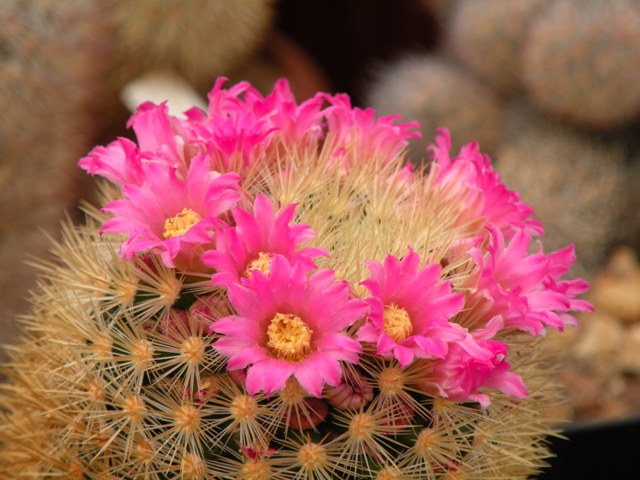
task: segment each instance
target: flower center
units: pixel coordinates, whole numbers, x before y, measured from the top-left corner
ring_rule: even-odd
[[[277,313],[271,321],[267,329],[268,340],[267,345],[273,354],[278,358],[293,362],[297,362],[306,358],[310,351],[311,345],[311,340],[313,332],[305,322],[300,317],[290,314]]]
[[[244,275],[245,278],[250,278],[252,274],[252,270],[258,270],[265,274],[265,275],[269,275],[270,271],[270,264],[272,257],[270,253],[259,252],[257,257],[247,265]]]
[[[397,343],[401,343],[413,333],[413,325],[409,315],[405,309],[394,304],[384,305],[383,322],[384,332]]]
[[[181,212],[174,216],[165,220],[163,236],[165,239],[180,236],[185,234],[203,218],[200,215],[194,211],[188,208],[184,208]]]

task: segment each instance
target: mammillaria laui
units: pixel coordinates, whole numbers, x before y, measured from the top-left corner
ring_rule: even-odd
[[[563,279],[574,260],[572,247],[545,254],[541,244],[542,228],[516,194],[506,189],[475,143],[451,157],[448,131],[441,130],[426,167],[415,169],[404,162],[406,140],[415,136],[416,125],[400,123],[397,117],[377,118],[372,110],[352,107],[347,96],[321,93],[298,105],[283,80],[265,97],[244,82],[225,89],[221,78],[209,95],[209,111],[191,109],[181,118],[170,116],[165,105],[143,104],[130,120],[138,142],[122,139],[95,149],[79,162],[82,169],[108,179],[102,212],[89,208],[87,226],[65,226],[64,239],[53,247],[59,263],[42,263],[41,282],[32,296],[33,312],[24,319],[25,339],[11,351],[10,379],[1,392],[0,465],[15,478],[61,476],[67,478],[313,479],[354,478],[395,479],[525,478],[541,468],[548,453],[544,442],[553,425],[546,411],[557,399],[549,375],[542,332],[575,324],[571,311],[590,310],[590,304],[575,297],[587,289],[585,281]]]

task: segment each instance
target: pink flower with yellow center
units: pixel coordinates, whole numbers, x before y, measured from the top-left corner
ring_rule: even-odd
[[[228,296],[237,314],[213,322],[209,331],[222,335],[212,346],[228,360],[227,368],[231,371],[247,368],[246,389],[252,396],[262,390],[267,394],[284,389],[287,379],[294,377],[309,394],[320,398],[324,385],[336,386],[340,384],[342,373],[341,362],[357,363],[361,347],[357,341],[346,334],[345,330],[365,315],[367,307],[362,300],[351,298],[348,283],[336,281],[333,270],[321,269],[308,276],[308,270],[300,264],[292,264],[283,255],[275,255],[271,261],[270,276],[256,270],[248,284],[233,283],[229,285]]]
[[[159,254],[167,267],[174,268],[177,261],[188,266],[194,261],[192,253],[199,256],[202,252],[196,249],[212,242],[212,232],[219,215],[235,206],[240,198],[239,182],[241,178],[236,174],[221,174],[211,171],[207,156],[199,155],[191,159],[186,178],[180,178],[175,169],[159,164],[148,164],[144,166],[144,181],[140,184],[127,184],[122,188],[125,198],[112,201],[102,210],[115,216],[103,223],[102,232],[130,234],[128,238],[122,245],[121,252],[124,257],[131,258],[135,253],[148,251]]]
[[[383,263],[368,260],[367,265],[370,271],[370,277],[361,283],[369,290],[371,296],[365,299],[370,309],[367,323],[361,327],[358,333],[359,340],[377,344],[377,354],[384,356],[394,356],[402,366],[408,365],[415,358],[441,358],[446,356],[449,342],[463,341],[467,336],[466,331],[458,325],[448,321],[462,309],[464,301],[464,295],[452,293],[451,283],[440,279],[441,265],[431,264],[419,269],[420,258],[413,250],[409,249],[408,253],[401,259],[388,255]]]
[[[516,328],[537,336],[547,327],[552,327],[562,331],[566,325],[576,325],[576,319],[568,313],[574,311],[589,311],[593,308],[587,301],[574,298],[588,289],[588,283],[582,279],[564,280],[559,278],[566,273],[575,259],[572,245],[551,254],[545,254],[541,247],[537,253],[529,254],[531,237],[525,233],[517,232],[507,243],[500,229],[489,227],[489,245],[484,249],[477,247],[471,249],[470,254],[478,266],[477,275],[470,277],[469,286],[475,299],[488,304],[483,313],[489,318],[499,315],[504,319],[505,328]]]
[[[202,257],[204,264],[217,270],[211,279],[215,285],[228,286],[233,283],[244,281],[251,277],[253,271],[257,269],[268,275],[270,262],[275,254],[283,255],[292,263],[299,263],[309,270],[315,268],[314,258],[321,255],[329,255],[325,250],[318,248],[299,248],[300,244],[312,239],[315,235],[309,226],[302,224],[291,224],[295,214],[295,204],[287,205],[277,213],[271,200],[263,195],[256,195],[252,214],[238,207],[232,211],[235,225],[220,224],[217,229],[215,244],[217,249],[205,252]]]

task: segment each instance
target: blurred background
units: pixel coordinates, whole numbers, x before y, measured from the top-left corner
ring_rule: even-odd
[[[356,106],[372,106],[380,115],[398,114],[421,123],[423,138],[409,146],[409,159],[421,164],[438,127],[450,128],[455,149],[475,139],[490,156],[507,186],[519,192],[546,227],[545,250],[550,251],[574,242],[579,259],[571,275],[586,277],[593,283],[589,298],[599,310],[582,318],[582,327],[553,338],[564,353],[562,375],[570,402],[558,412],[571,421],[582,422],[629,417],[640,413],[640,129],[640,2],[636,0],[15,0],[0,0],[0,342],[14,343],[20,335],[14,318],[27,311],[28,290],[35,285],[36,270],[26,264],[30,256],[47,259],[49,241],[43,232],[56,239],[63,218],[81,221],[78,205],[82,199],[95,200],[95,183],[74,165],[94,145],[108,143],[117,136],[131,136],[125,127],[130,112],[122,101],[122,89],[136,79],[159,75],[189,84],[203,99],[218,75],[228,76],[232,82],[247,80],[266,93],[278,77],[288,78],[299,102],[319,91],[347,92]]]

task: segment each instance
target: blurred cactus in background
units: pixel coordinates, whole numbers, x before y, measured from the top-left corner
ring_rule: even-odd
[[[571,312],[592,309],[588,303],[575,297],[587,289],[586,281],[563,279],[575,258],[571,246],[549,253],[528,246],[542,240],[542,228],[516,193],[506,189],[474,142],[452,157],[448,131],[439,131],[428,170],[405,165],[405,149],[417,126],[352,107],[347,96],[321,93],[298,105],[284,80],[266,97],[244,82],[225,89],[221,78],[210,93],[207,111],[194,108],[181,117],[170,116],[166,104],[143,103],[129,121],[138,142],[122,138],[95,148],[78,163],[85,171],[105,178],[102,211],[88,207],[87,225],[64,227],[62,240],[51,247],[56,260],[40,262],[41,275],[20,345],[10,348],[9,380],[0,392],[0,469],[8,478],[161,479],[438,479],[523,479],[542,469],[549,454],[544,442],[555,421],[548,413],[557,400],[543,332],[576,324]]]
[[[597,130],[608,130],[621,126],[640,117],[640,10],[640,4],[634,0],[555,0],[536,17],[527,35],[522,55],[522,77],[525,88],[532,102],[542,110],[580,127]]]
[[[114,5],[106,19],[113,27],[117,52],[114,58],[114,76],[117,85],[121,85],[149,71],[168,69],[184,77],[199,90],[205,91],[210,89],[212,74],[227,74],[247,61],[260,46],[272,24],[274,0],[187,0],[167,0],[160,2],[152,0],[114,0]]]
[[[109,56],[110,45],[104,39],[108,32],[102,21],[107,2],[6,0],[0,9],[0,158],[0,260],[3,266],[0,276],[2,291],[0,306],[0,331],[5,342],[14,336],[15,329],[10,322],[16,311],[24,307],[25,290],[34,282],[33,270],[24,268],[26,251],[36,255],[45,255],[48,243],[40,231],[57,232],[65,210],[75,207],[81,188],[73,161],[93,144],[99,123],[92,120],[105,112],[106,106],[100,93],[101,80],[109,70],[103,59]]]
[[[446,125],[455,140],[454,149],[476,139],[484,149],[491,152],[497,146],[504,118],[504,109],[498,96],[487,86],[476,79],[455,63],[443,56],[420,54],[412,54],[379,68],[369,88],[367,102],[383,115],[397,113],[409,120],[417,120],[421,125],[424,139],[432,138],[440,126]],[[424,158],[427,141],[415,141],[412,146],[412,157],[417,162]]]
[[[541,117],[519,106],[512,109],[509,119],[509,129],[496,155],[497,167],[506,185],[518,191],[524,200],[531,204],[545,228],[547,243],[551,248],[558,248],[570,241],[575,242],[578,260],[574,274],[588,275],[602,267],[610,250],[615,243],[621,240],[620,235],[624,228],[623,215],[627,207],[629,197],[635,188],[629,184],[625,163],[625,152],[622,143],[600,141],[590,138],[583,133]]]
[[[446,46],[458,60],[473,72],[503,94],[510,94],[519,88],[521,75],[521,49],[528,26],[533,20],[536,14],[548,0],[523,0],[507,2],[500,0],[459,0],[455,4],[448,27],[445,32]]]

